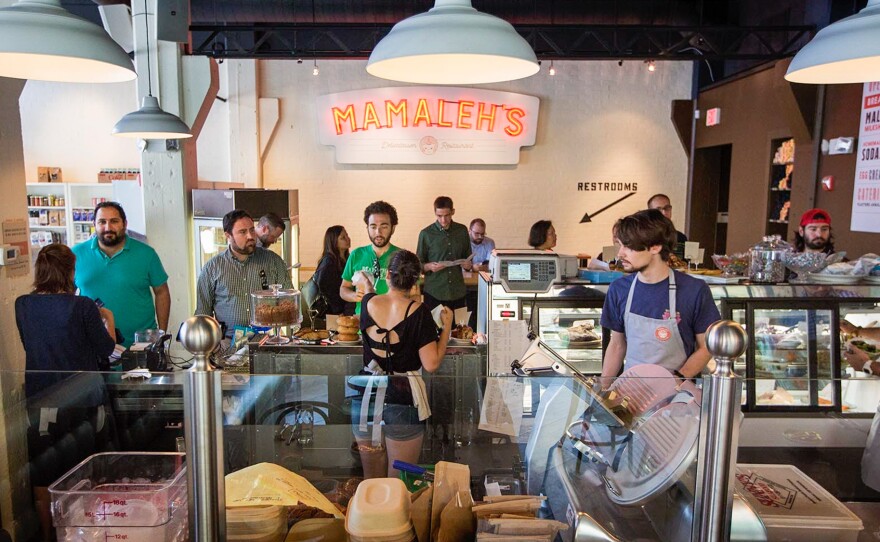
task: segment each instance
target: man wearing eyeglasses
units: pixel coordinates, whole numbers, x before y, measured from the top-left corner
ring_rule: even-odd
[[[488,263],[492,252],[495,248],[495,243],[493,239],[485,235],[486,229],[486,222],[481,218],[474,218],[469,225],[469,231],[471,250],[473,255],[472,262],[473,271],[483,271],[488,270]]]
[[[672,207],[670,198],[661,192],[648,199],[648,209],[655,209],[660,211],[667,219],[672,220]],[[688,241],[687,236],[676,229],[677,241],[673,253],[680,259],[684,259],[684,243]]]
[[[355,314],[361,314],[361,300],[366,290],[360,285],[360,280],[369,280],[377,294],[388,293],[387,272],[391,257],[399,248],[389,243],[398,222],[397,210],[390,204],[383,201],[376,201],[367,206],[364,212],[364,219],[371,244],[353,249],[350,254],[342,274],[342,282],[339,292],[343,300],[356,303]]]
[[[435,199],[434,206],[436,221],[420,231],[416,253],[422,263],[425,276],[423,291],[424,302],[430,310],[441,304],[452,309],[466,306],[466,289],[461,269],[468,271],[472,270],[470,239],[467,226],[453,221],[454,209],[452,199],[446,196],[440,196]],[[449,264],[459,260],[467,260],[460,264]]]

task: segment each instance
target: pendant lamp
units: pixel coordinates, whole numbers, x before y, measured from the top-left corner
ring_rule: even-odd
[[[530,45],[515,30],[512,25],[497,17],[480,12],[473,8],[470,0],[436,0],[434,7],[427,12],[410,17],[396,24],[388,34],[374,48],[367,65],[367,72],[377,77],[404,82],[428,84],[479,84],[515,80],[533,75],[539,71],[537,59]]]
[[[836,22],[820,30],[813,39],[794,56],[785,76],[786,81],[797,83],[823,84],[868,82],[880,80],[880,0],[869,0],[866,6],[859,13]]]
[[[122,137],[145,139],[181,139],[193,137],[190,129],[179,117],[161,109],[157,98],[152,95],[149,29],[147,14],[141,13],[145,21],[147,60],[148,95],[143,97],[141,107],[136,111],[127,114],[115,124],[111,134]]]
[[[131,60],[125,51],[99,26],[66,11],[61,5],[59,0],[21,0],[11,6],[0,9],[0,76],[13,78],[76,83],[112,83],[134,80],[136,76]]]

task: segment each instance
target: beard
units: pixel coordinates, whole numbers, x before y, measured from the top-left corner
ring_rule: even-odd
[[[109,247],[116,246],[125,241],[126,235],[125,231],[117,232],[108,232],[110,231],[102,233],[99,238],[100,244],[104,245]]]
[[[638,273],[643,271],[648,268],[648,264],[638,267],[633,266],[629,261],[621,260],[621,264],[625,271]]]
[[[377,248],[383,248],[390,243],[391,236],[383,237],[378,235],[370,238],[371,243]]]
[[[254,253],[256,248],[256,241],[247,241],[244,247],[238,246],[234,241],[230,240],[229,245],[232,250],[238,254],[245,255],[250,255]]]
[[[828,240],[822,237],[816,237],[812,239],[805,239],[804,243],[806,247],[815,250],[821,250],[825,248],[828,244]]]
[[[483,238],[479,238],[481,239],[471,239],[471,242],[476,245],[478,245],[482,244],[483,240]]]

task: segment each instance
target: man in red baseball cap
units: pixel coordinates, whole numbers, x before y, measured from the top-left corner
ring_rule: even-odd
[[[796,250],[799,252],[812,252],[830,254],[834,252],[833,238],[830,215],[827,211],[818,208],[814,208],[805,212],[801,218],[798,230],[795,235]]]

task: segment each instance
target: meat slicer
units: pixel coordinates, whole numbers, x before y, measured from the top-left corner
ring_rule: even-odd
[[[581,374],[542,341],[536,339],[520,359],[512,364],[514,373],[522,376],[556,374],[567,378],[554,378],[542,396],[525,454],[528,494],[545,494],[554,518],[569,524],[569,529],[560,533],[564,542],[653,540],[680,542],[691,540],[694,509],[700,422],[701,390],[689,381],[679,381],[666,369],[656,365],[640,365],[629,369],[604,388],[600,378]],[[762,540],[763,527],[758,517],[742,499],[735,498],[732,540]]]

